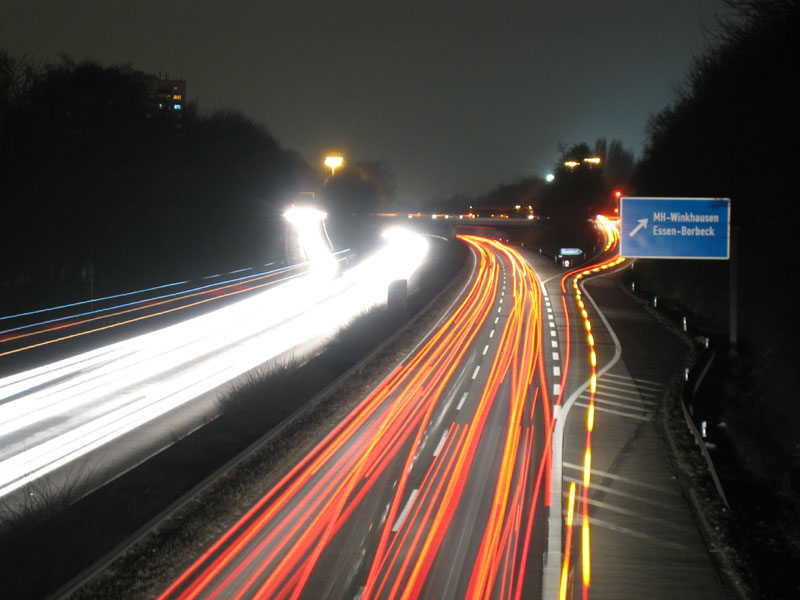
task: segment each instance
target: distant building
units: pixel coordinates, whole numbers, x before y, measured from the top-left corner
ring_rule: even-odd
[[[151,103],[152,115],[162,114],[175,118],[181,118],[186,102],[186,84],[185,80],[164,78],[151,74],[143,74],[144,79],[147,86],[148,94]]]

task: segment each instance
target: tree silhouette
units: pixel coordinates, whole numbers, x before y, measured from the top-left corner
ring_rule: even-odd
[[[0,289],[28,290],[33,296],[80,295],[90,273],[101,285],[128,289],[150,278],[173,277],[257,259],[271,248],[278,247],[278,228],[271,226],[286,200],[311,171],[296,154],[282,149],[266,128],[231,110],[202,115],[192,103],[185,104],[180,120],[152,112],[146,76],[126,66],[102,66],[90,61],[77,63],[66,57],[53,64],[36,65],[0,52],[0,200],[7,232],[0,240]]]

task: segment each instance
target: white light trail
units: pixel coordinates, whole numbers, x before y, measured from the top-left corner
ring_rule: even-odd
[[[407,278],[424,260],[428,247],[426,239],[405,230],[386,234],[386,244],[363,262],[334,279],[325,254],[334,260],[324,242],[312,242],[307,231],[305,240],[311,261],[321,261],[322,266],[306,275],[217,310],[153,332],[0,379],[0,498],[19,488],[217,388],[227,382],[296,347],[331,336],[357,316],[386,301],[388,285],[393,280]],[[322,235],[318,221],[315,232]]]

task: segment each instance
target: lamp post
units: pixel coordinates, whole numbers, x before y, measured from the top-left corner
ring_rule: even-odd
[[[336,168],[342,166],[343,162],[343,157],[335,155],[330,155],[325,158],[324,164],[331,169],[331,176],[334,176]]]

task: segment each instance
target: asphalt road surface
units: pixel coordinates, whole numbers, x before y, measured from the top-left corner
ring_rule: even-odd
[[[452,313],[349,417],[165,592],[163,598],[263,597],[282,598],[507,597],[537,597],[541,584],[548,433],[551,401],[545,380],[551,362],[550,341],[541,326],[542,288],[520,254],[498,243],[480,238],[464,238],[474,250],[474,273]]]
[[[164,591],[162,598],[679,598],[722,598],[722,589],[654,427],[655,409],[665,383],[681,366],[686,349],[620,292],[608,274],[626,265],[616,253],[617,234],[610,227],[605,251],[591,266],[568,272],[546,258],[483,238],[463,236],[474,252],[473,275],[449,314],[342,423]]]

